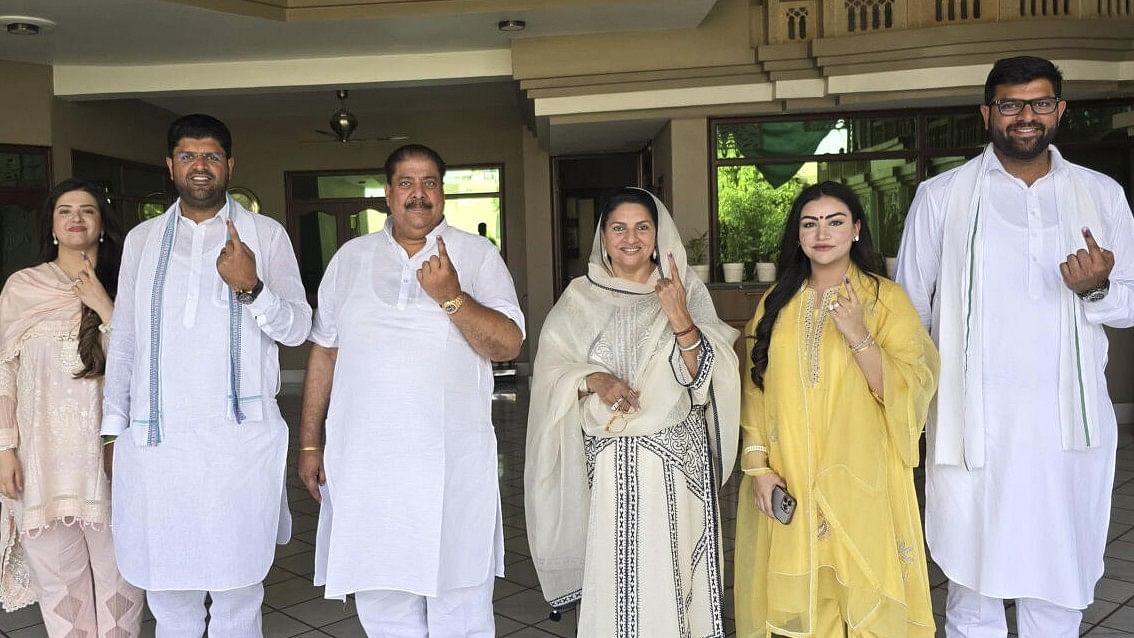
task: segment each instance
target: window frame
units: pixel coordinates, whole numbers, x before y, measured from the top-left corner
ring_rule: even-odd
[[[935,108],[878,109],[858,111],[716,117],[707,118],[709,189],[709,260],[712,284],[723,283],[720,273],[721,255],[718,190],[718,168],[726,166],[753,166],[757,164],[891,160],[914,160],[918,185],[926,180],[931,160],[935,158],[960,156],[967,160],[981,153],[989,141],[986,133],[977,147],[928,147],[928,120],[941,116],[979,114],[979,105],[961,105]],[[914,120],[914,140],[912,148],[896,151],[880,151],[774,156],[770,158],[718,158],[717,127],[721,125],[754,124],[769,122],[794,122],[839,119],[895,118],[911,116]],[[1120,140],[1060,142],[1058,146],[1063,152],[1078,152],[1086,149],[1099,150],[1127,150],[1134,155],[1134,136]],[[1134,96],[1110,99],[1088,100],[1068,100],[1068,108],[1078,109],[1129,106],[1134,110]],[[1134,175],[1132,173],[1130,187],[1128,198],[1134,197]],[[1130,171],[1134,173],[1134,157]]]

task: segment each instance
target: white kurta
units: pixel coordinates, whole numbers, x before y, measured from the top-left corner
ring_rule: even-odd
[[[300,345],[309,331],[311,317],[291,243],[281,225],[268,217],[241,210],[253,219],[258,247],[257,268],[265,287],[255,301],[244,308],[246,326],[258,326],[259,332],[245,331],[244,340],[260,338],[260,389],[244,388],[241,394],[259,394],[264,418],[237,423],[229,414],[228,288],[216,271],[216,259],[227,237],[228,206],[200,225],[179,215],[165,285],[159,371],[163,440],[156,446],[138,445],[129,426],[138,416],[138,395],[149,383],[141,378],[143,341],[149,341],[148,318],[137,318],[135,289],[151,290],[155,274],[139,267],[143,248],[149,242],[161,242],[166,216],[143,223],[131,231],[125,242],[105,380],[103,434],[122,434],[115,449],[113,491],[114,540],[121,573],[131,583],[149,590],[227,590],[259,583],[270,569],[276,540],[290,536],[290,519],[284,493],[287,429],[274,398],[280,386],[276,340],[287,345]]]
[[[926,537],[932,556],[951,581],[996,598],[1039,598],[1067,608],[1084,608],[1092,602],[1095,583],[1102,575],[1116,448],[1116,418],[1106,390],[1105,365],[1108,347],[1104,334],[1090,343],[1101,365],[1088,373],[1097,387],[1100,442],[1085,452],[1062,449],[1058,377],[1061,291],[1065,289],[1058,266],[1067,258],[1061,246],[1054,172],[1071,171],[1088,186],[1104,227],[1091,229],[1102,247],[1115,251],[1116,261],[1107,298],[1084,306],[1087,320],[1119,328],[1134,325],[1134,221],[1121,187],[1108,177],[1065,161],[1052,146],[1052,171],[1030,187],[1008,174],[994,157],[989,167],[983,251],[983,351],[979,356],[984,378],[985,466],[975,470],[935,463],[933,418],[927,430]],[[937,340],[939,312],[934,293],[939,282],[945,203],[953,175],[952,171],[922,183],[906,221],[897,277]],[[942,357],[957,357],[959,352],[941,352]]]
[[[436,236],[442,235],[463,290],[485,306],[503,313],[523,329],[524,323],[510,274],[495,247],[485,239],[450,227],[444,220],[428,235],[426,246],[411,258],[393,239],[389,229],[349,241],[335,254],[320,285],[318,310],[311,340],[338,351],[326,424],[325,461],[326,477],[317,538],[315,584],[326,584],[325,596],[333,599],[355,591],[390,589],[431,596],[448,589],[477,585],[494,575],[503,576],[503,543],[494,430],[491,421],[491,399],[494,381],[490,361],[475,352],[439,305],[421,289],[415,274],[423,261],[436,254]]]

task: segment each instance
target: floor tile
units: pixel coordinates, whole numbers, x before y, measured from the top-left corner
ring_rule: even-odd
[[[280,611],[313,627],[318,628],[346,619],[356,616],[353,600],[344,602],[319,598],[281,609]]]
[[[264,638],[288,638],[312,631],[313,627],[283,614],[279,612],[272,612],[263,616],[263,628]]]
[[[548,619],[549,608],[541,593],[528,546],[524,513],[523,470],[527,405],[526,384],[521,384],[514,400],[494,399],[493,408],[499,443],[500,488],[503,504],[506,576],[496,580],[493,598],[497,636],[516,638],[573,638],[577,630],[577,610],[567,611],[558,623]],[[323,590],[311,585],[318,507],[296,478],[294,453],[289,456],[288,494],[293,516],[293,537],[291,543],[277,548],[275,562],[265,581],[265,638],[365,638],[353,604],[322,599]],[[1134,638],[1134,605],[1125,605],[1134,601],[1134,428],[1122,426],[1105,560],[1105,575],[1096,586],[1096,602],[1085,611],[1081,632],[1091,638]],[[37,607],[32,607],[12,613],[0,613],[0,638],[42,638],[46,636]],[[731,582],[737,491],[737,481],[731,480],[720,493],[726,588]],[[943,635],[946,577],[936,564],[928,565],[938,637]],[[297,423],[299,400],[297,388],[288,388],[280,402],[286,420]],[[733,632],[732,591],[726,589],[726,631]],[[154,637],[154,623],[147,612],[142,633],[143,638]],[[923,489],[924,470],[917,468],[914,481]],[[1015,608],[1008,604],[1007,615],[1014,630]]]

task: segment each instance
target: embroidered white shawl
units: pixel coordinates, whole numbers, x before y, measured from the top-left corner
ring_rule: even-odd
[[[591,372],[608,371],[590,360],[588,351],[618,305],[637,302],[645,295],[653,295],[658,271],[643,285],[614,277],[599,228],[595,234],[587,277],[574,279],[548,316],[543,327],[534,368],[528,424],[525,475],[525,505],[530,550],[546,599],[555,607],[558,601],[568,602],[582,588],[591,495],[587,480],[583,432],[598,434],[612,413],[596,394],[580,401],[577,392],[582,380]],[[715,353],[710,399],[705,415],[711,447],[718,462],[715,474],[722,484],[731,474],[739,439],[740,366],[733,347],[739,332],[718,319],[707,289],[688,266],[684,246],[667,209],[657,198],[659,267],[668,270],[668,255],[672,253],[687,288],[690,314]],[[639,370],[629,382],[640,391],[641,409],[624,420],[625,430],[605,436],[634,436],[651,434],[676,424],[666,419],[680,401],[689,401],[688,390],[676,382],[670,362],[674,340],[664,338],[670,329],[661,308],[646,335],[616,335],[616,339],[636,338],[643,347],[654,347],[651,356],[642,356]]]

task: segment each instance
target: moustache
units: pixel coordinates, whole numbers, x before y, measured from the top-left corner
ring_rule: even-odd
[[[1033,128],[1038,130],[1041,132],[1046,132],[1046,126],[1039,122],[1024,122],[1011,125],[1006,130],[1013,131],[1025,128]]]
[[[433,207],[432,203],[424,199],[411,199],[406,202],[405,207],[407,209],[416,209],[431,210]]]

